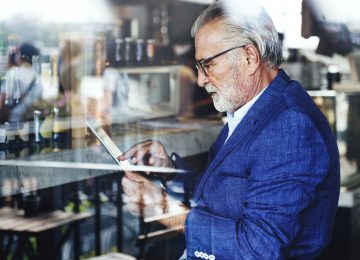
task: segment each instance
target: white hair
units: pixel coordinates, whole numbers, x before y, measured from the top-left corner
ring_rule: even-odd
[[[191,30],[192,37],[194,37],[199,29],[210,22],[218,22],[222,23],[226,35],[224,40],[231,44],[235,45],[252,44],[259,50],[262,62],[272,68],[278,68],[281,64],[283,60],[282,55],[282,47],[276,30],[272,20],[263,7],[252,1],[245,0],[229,1],[218,1],[208,7],[196,20]]]

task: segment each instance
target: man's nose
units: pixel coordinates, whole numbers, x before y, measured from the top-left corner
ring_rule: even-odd
[[[197,83],[199,87],[203,87],[207,84],[205,83],[209,83],[209,80],[207,76],[205,75],[204,74],[204,73],[199,70],[197,73]]]

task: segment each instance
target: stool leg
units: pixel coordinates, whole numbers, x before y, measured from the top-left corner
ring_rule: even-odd
[[[117,185],[116,199],[117,219],[117,248],[118,252],[121,252],[123,248],[123,203],[122,199],[123,189],[121,183],[122,177],[125,176],[121,173],[117,173],[116,175]]]
[[[140,230],[139,234],[144,234],[145,236],[145,238],[137,241],[139,249],[139,255],[138,259],[145,259],[146,249],[147,237],[146,237],[148,233],[150,228],[150,224],[149,223],[145,223],[144,220],[143,216],[142,214],[139,218],[139,226],[140,224],[139,230]]]
[[[77,223],[75,223],[73,227],[74,245],[74,259],[76,260],[80,260],[80,237],[79,224]],[[80,202],[78,193],[78,189],[77,189],[76,190],[74,200],[74,211],[75,213],[79,213],[80,211]],[[77,187],[78,188],[79,187],[79,183],[78,182]]]
[[[3,253],[4,249],[4,244],[3,246],[4,240],[3,242],[4,238],[4,237],[2,233],[0,233],[0,254],[3,255],[4,251]]]
[[[99,178],[96,178],[95,181],[95,226],[95,252],[96,256],[99,256],[101,253],[101,203],[99,193]]]
[[[31,259],[35,259],[33,260],[37,259],[34,247],[33,246],[31,243],[30,237],[27,237],[24,242],[24,251],[30,260]]]
[[[2,255],[6,257],[5,253],[4,249],[5,251],[4,245],[5,235],[2,233],[0,233],[0,255]]]
[[[141,240],[139,245],[140,249],[139,251],[140,259],[144,259],[145,257],[145,253],[146,237],[148,232],[149,226],[149,224],[145,223],[144,220],[144,212],[145,208],[144,195],[144,184],[142,183],[140,183],[139,190],[139,199],[138,203],[139,207],[139,234],[143,234],[145,235],[145,239]]]
[[[13,236],[15,235],[7,234],[7,243],[2,254],[3,255],[6,260],[8,258],[5,258],[9,255],[13,242]],[[5,238],[5,235],[3,235],[3,238]]]
[[[24,259],[24,251],[25,241],[23,236],[18,236],[17,246],[12,259]]]

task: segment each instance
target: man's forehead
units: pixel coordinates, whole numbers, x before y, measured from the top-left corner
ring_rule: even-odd
[[[195,36],[196,39],[196,36],[207,37],[211,37],[218,36],[223,34],[223,24],[217,21],[213,21],[215,22],[209,22],[205,24],[201,27],[199,29]]]
[[[221,50],[221,48],[224,44],[224,37],[222,28],[218,24],[212,23],[210,23],[205,25],[199,29],[195,36],[195,45],[196,53],[195,55],[197,60],[205,58],[213,54],[215,50],[216,51]]]

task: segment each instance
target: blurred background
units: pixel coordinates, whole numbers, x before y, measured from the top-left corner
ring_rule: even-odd
[[[214,0],[31,0],[2,1],[0,11],[0,241],[0,252],[4,259],[144,259],[178,259],[184,245],[183,222],[189,208],[188,197],[174,191],[164,192],[159,181],[151,184],[124,183],[122,169],[116,169],[113,160],[86,126],[87,118],[95,118],[121,149],[126,150],[135,143],[147,139],[161,140],[169,152],[176,151],[193,167],[200,171],[205,163],[207,151],[223,124],[224,115],[215,111],[211,99],[196,83],[197,72],[193,64],[195,52],[190,32],[191,27],[197,16]],[[294,79],[300,81],[325,115],[337,139],[341,158],[341,171],[342,187],[333,239],[330,246],[319,259],[359,259],[360,251],[356,245],[360,239],[359,191],[360,179],[360,20],[358,13],[360,2],[353,0],[332,1],[318,0],[259,0],[273,20],[283,45],[284,62],[282,68]],[[230,1],[234,8],[242,8],[234,1]]]

